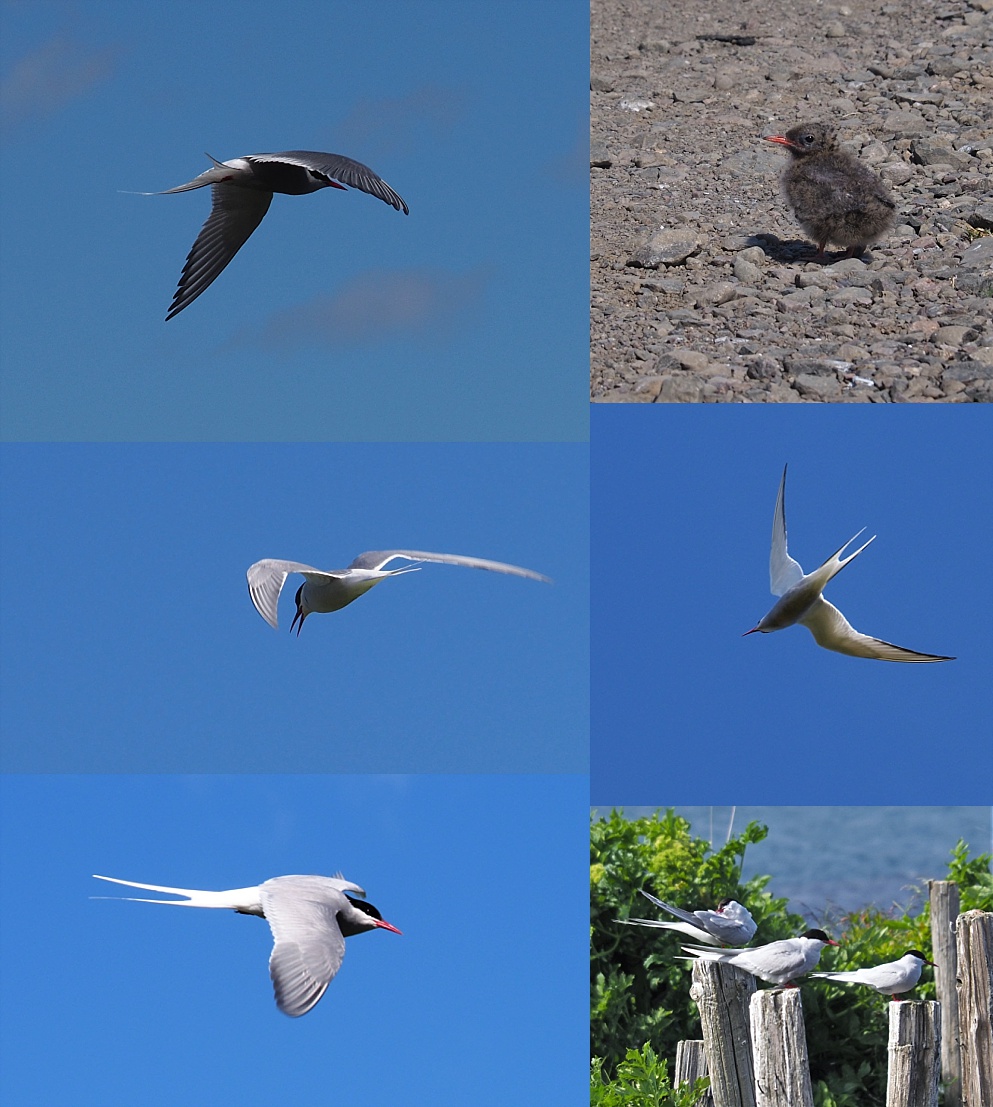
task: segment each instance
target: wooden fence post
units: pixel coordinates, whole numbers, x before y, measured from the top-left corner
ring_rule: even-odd
[[[956,928],[958,968],[958,1014],[962,1079],[962,1107],[989,1107],[993,1102],[993,912],[971,911],[958,916]]]
[[[758,991],[752,996],[750,1007],[751,1035],[754,1046],[756,1107],[813,1107],[808,1055],[799,988],[777,989]]]
[[[886,1107],[937,1107],[940,1078],[941,1006],[935,1001],[909,1002],[889,1002],[888,1073]]]
[[[708,1071],[703,1040],[684,1040],[677,1043],[675,1066],[674,1086],[686,1081],[692,1085],[697,1079],[708,1075]],[[694,1107],[714,1107],[713,1096],[708,1088],[696,1102]]]
[[[935,964],[934,973],[937,997],[943,1016],[941,1031],[941,1074],[944,1087],[944,1107],[961,1107],[961,1073],[956,985],[957,965],[955,930],[955,921],[959,913],[959,893],[957,884],[949,881],[929,881],[930,919],[932,942],[932,954]]]
[[[756,1107],[751,1042],[749,1031],[748,1003],[756,988],[755,977],[739,969],[716,962],[698,960],[693,963],[691,995],[699,1010],[714,1107]]]

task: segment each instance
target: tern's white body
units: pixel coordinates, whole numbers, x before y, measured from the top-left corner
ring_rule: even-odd
[[[868,986],[885,995],[900,995],[910,991],[918,984],[924,964],[933,965],[919,950],[910,950],[902,957],[896,961],[862,969],[847,971],[811,973],[812,977],[822,978],[844,983],[854,983]]]
[[[761,946],[739,950],[720,950],[689,946],[681,947],[694,958],[713,961],[732,965],[771,983],[783,985],[808,972],[815,967],[825,945],[838,945],[821,930],[809,930],[799,937],[777,941]]]
[[[864,532],[859,532],[817,569],[806,575],[799,564],[788,553],[784,502],[786,471],[785,466],[775,509],[770,558],[770,584],[772,593],[781,598],[748,634],[773,632],[800,623],[809,629],[818,645],[830,650],[854,656],[898,662],[939,662],[955,658],[916,652],[858,632],[848,622],[839,610],[823,598],[822,592],[827,583],[871,543],[875,536],[845,558],[839,555]]]
[[[277,611],[278,599],[287,576],[291,573],[301,573],[305,580],[296,593],[297,611],[290,630],[299,622],[298,634],[305,618],[312,612],[325,613],[341,609],[386,578],[414,571],[421,566],[415,565],[389,570],[382,568],[396,558],[414,561],[441,563],[489,570],[547,582],[549,578],[531,570],[504,563],[459,555],[407,550],[365,552],[359,555],[346,569],[324,571],[297,562],[267,559],[254,563],[247,571],[248,586],[251,598],[258,612],[273,628],[278,629]]]
[[[102,876],[95,878],[141,889],[182,896],[182,900],[142,899],[130,896],[131,901],[195,907],[229,909],[266,918],[275,940],[269,963],[277,1006],[288,1016],[298,1017],[310,1011],[320,999],[340,967],[344,953],[344,939],[367,930],[381,928],[400,934],[399,930],[382,919],[374,907],[351,898],[346,892],[365,898],[365,891],[361,887],[340,877],[308,876],[288,876],[273,878],[255,887],[213,892],[152,885]]]
[[[407,215],[408,207],[401,197],[372,170],[358,162],[338,154],[309,151],[287,151],[279,153],[262,153],[219,162],[208,154],[213,166],[190,182],[162,192],[142,195],[164,195],[212,186],[212,210],[188,256],[167,319],[171,319],[198,297],[218,276],[259,225],[268,210],[274,193],[304,195],[328,187],[345,190],[349,185],[376,197]]]
[[[642,889],[642,894],[654,904],[683,921],[677,922],[633,918],[621,921],[630,924],[678,931],[707,944],[718,946],[743,946],[754,936],[757,926],[749,911],[745,907],[733,900],[723,901],[716,910],[697,910],[691,913],[663,902]]]

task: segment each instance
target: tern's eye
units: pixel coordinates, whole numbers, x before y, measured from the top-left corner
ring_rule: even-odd
[[[803,136],[803,142],[808,145],[812,145],[815,141],[815,136],[811,134],[806,134],[808,135]]]

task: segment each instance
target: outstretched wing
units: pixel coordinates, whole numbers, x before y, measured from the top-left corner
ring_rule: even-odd
[[[803,571],[799,563],[789,556],[787,546],[787,536],[785,516],[785,486],[787,467],[784,466],[774,514],[770,559],[770,585],[772,594],[781,596],[803,577]]]
[[[342,574],[321,571],[305,564],[275,559],[263,559],[253,564],[247,571],[248,588],[253,603],[257,611],[273,628],[278,630],[277,608],[279,596],[287,576],[294,572],[303,574],[310,579],[330,578]]]
[[[937,662],[956,659],[952,657],[925,654],[898,646],[856,631],[835,606],[821,597],[799,621],[809,629],[820,646],[838,652],[854,656],[897,662]]]
[[[405,214],[410,214],[406,202],[370,168],[352,159],[337,154],[311,151],[289,151],[285,152],[253,155],[245,159],[250,162],[281,162],[306,168],[312,173],[360,190],[376,197]]]
[[[261,222],[271,203],[272,193],[231,184],[215,183],[212,187],[212,209],[186,260],[166,321],[175,316],[206,290],[228,264]]]
[[[460,555],[409,550],[392,550],[388,551],[371,551],[360,554],[351,564],[349,568],[372,570],[380,570],[390,561],[396,558],[403,558],[409,560],[457,565],[499,572],[547,582],[550,582],[550,578],[531,570],[501,562]]]

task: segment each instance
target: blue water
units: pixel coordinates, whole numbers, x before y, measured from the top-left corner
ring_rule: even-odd
[[[675,807],[676,812],[690,821],[694,834],[720,844],[726,840],[733,809],[733,833],[738,833],[752,820],[768,825],[769,835],[763,842],[747,847],[743,875],[770,874],[769,891],[789,899],[791,909],[813,921],[873,905],[885,910],[894,905],[919,906],[928,879],[945,879],[951,849],[961,837],[971,846],[971,855],[991,852],[991,809],[986,807],[835,807],[825,806]],[[654,808],[625,808],[624,813],[633,818],[651,814]]]

